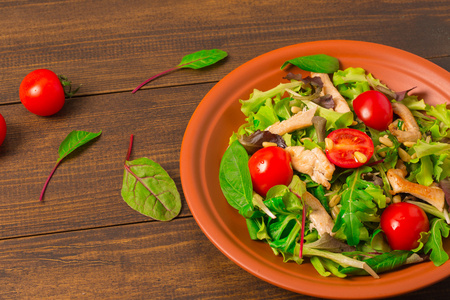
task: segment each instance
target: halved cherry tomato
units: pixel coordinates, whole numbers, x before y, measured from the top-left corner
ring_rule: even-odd
[[[419,245],[420,232],[429,232],[429,221],[427,216],[421,208],[413,204],[405,202],[390,204],[382,213],[380,221],[381,228],[386,236],[390,247],[394,250],[411,250],[417,248]]]
[[[262,196],[265,196],[269,189],[276,185],[287,185],[291,182],[293,175],[293,170],[291,166],[291,158],[288,152],[279,147],[273,146],[269,147],[263,148],[255,152],[250,158],[248,163],[254,191]]]
[[[372,157],[374,150],[374,146],[370,137],[363,132],[355,129],[347,128],[343,128],[331,132],[326,138],[330,140],[326,144],[326,154],[331,163],[343,168],[356,168],[364,164]]]
[[[374,90],[370,90],[362,93],[353,100],[353,108],[358,118],[363,121],[365,125],[371,128],[375,129],[379,131],[383,131],[387,129],[389,124],[393,122],[393,111],[391,103],[386,96],[382,93]]]
[[[0,145],[2,144],[6,136],[7,127],[6,124],[4,117],[0,114]]]

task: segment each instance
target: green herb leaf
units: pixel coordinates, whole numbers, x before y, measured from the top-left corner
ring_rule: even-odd
[[[124,201],[131,207],[142,214],[157,220],[164,221],[169,221],[176,217],[181,212],[181,198],[175,183],[166,171],[157,163],[145,157],[130,161],[128,160],[130,155],[133,138],[132,136],[130,142],[130,146],[124,166],[125,167],[121,194]]]
[[[213,49],[211,50],[203,50],[187,55],[183,57],[180,63],[177,67],[180,68],[186,68],[197,69],[209,66],[227,57],[227,52],[217,49]]]
[[[217,49],[213,49],[211,50],[203,50],[184,56],[179,64],[176,66],[167,70],[157,74],[151,77],[136,87],[132,92],[133,94],[139,90],[143,86],[153,80],[166,74],[181,68],[186,68],[197,69],[205,67],[213,64],[227,57],[227,52]]]
[[[224,154],[221,161],[219,173],[219,180],[222,191],[229,204],[234,208],[238,210],[241,214],[252,209],[253,189],[250,173],[248,166],[248,155],[244,147],[238,141],[234,141],[227,149]]]
[[[405,264],[409,255],[412,254],[408,251],[396,250],[391,252],[387,252],[368,259],[363,261],[366,263],[377,273],[381,273],[393,270]],[[353,267],[347,267],[339,270],[340,272],[345,274],[362,275],[367,275],[366,271],[362,269]]]
[[[450,226],[444,222],[445,220],[436,218],[432,220],[430,230],[431,234],[427,242],[424,247],[424,252],[427,253],[431,252],[430,254],[430,258],[436,266],[440,266],[450,258],[443,247],[442,239],[443,237],[448,238],[450,230]]]
[[[94,139],[99,136],[102,132],[95,133],[84,131],[73,131],[67,135],[67,136],[60,145],[58,151],[59,157],[51,173],[47,179],[41,192],[39,200],[42,201],[46,189],[51,178],[62,160],[66,157],[76,149]]]
[[[175,183],[165,170],[157,163],[145,157],[130,161],[126,161],[125,166],[123,182],[121,193],[123,199],[128,205],[140,213],[157,220],[163,221],[167,221],[171,220],[177,216],[181,209],[181,199]]]
[[[281,69],[284,69],[288,64],[292,64],[298,67],[303,70],[312,72],[321,73],[331,73],[336,72],[339,68],[339,59],[329,56],[325,54],[318,54],[316,55],[304,56],[293,59],[287,61],[282,65]]]
[[[366,181],[361,178],[361,175],[372,170],[370,167],[362,167],[355,170],[352,175],[347,177],[346,182],[343,186],[343,191],[341,195],[341,208],[332,232],[335,232],[342,227],[344,233],[350,246],[354,246],[358,245],[362,236],[361,229],[365,229],[363,222],[368,221],[379,221],[379,218],[377,214],[377,205],[373,202],[376,191],[382,195],[382,191],[380,187],[376,186],[371,182]]]
[[[58,150],[59,157],[58,161],[62,160],[76,149],[94,139],[100,135],[101,135],[101,131],[97,133],[95,133],[84,131],[72,131],[72,132],[67,135],[67,136],[60,145],[59,149]]]

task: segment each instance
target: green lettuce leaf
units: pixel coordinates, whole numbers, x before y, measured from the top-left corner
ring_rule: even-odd
[[[249,116],[250,112],[257,112],[260,107],[264,104],[267,99],[271,99],[277,95],[283,95],[286,89],[292,89],[298,87],[302,85],[302,81],[294,81],[287,83],[281,83],[277,86],[267,91],[262,91],[255,89],[248,100],[239,100],[242,105],[240,110],[245,114],[243,115]]]

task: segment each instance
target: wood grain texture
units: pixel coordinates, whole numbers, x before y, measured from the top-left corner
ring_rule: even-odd
[[[194,110],[214,84],[235,68],[258,55],[289,45],[311,41],[333,39],[361,40],[397,47],[425,58],[450,71],[450,6],[447,0],[419,1],[415,0],[365,1],[310,0],[297,2],[261,0],[184,0],[147,1],[143,0],[80,0],[62,1],[52,0],[22,1],[0,0],[0,113],[5,117],[8,127],[7,137],[0,149],[0,281],[0,299],[316,299],[277,288],[251,275],[226,258],[206,237],[197,226],[183,196],[179,170],[179,154],[184,131]],[[160,163],[174,179],[182,196],[183,206],[180,216],[169,223],[156,222],[132,210],[120,197],[124,162],[131,133],[136,136],[131,159],[146,156]],[[75,85],[83,84],[78,96],[68,101],[61,112],[45,119],[31,114],[19,103],[18,92],[20,82],[27,73],[38,68],[48,68],[71,79]],[[178,64],[184,55],[203,49],[224,49],[230,56],[216,65],[200,70],[184,69],[159,78],[134,95],[129,92],[147,78]],[[43,204],[38,201],[39,193],[57,158],[58,146],[71,130],[103,131],[100,138],[76,151],[64,160],[51,180]],[[444,299],[450,292],[450,277],[430,287],[391,299]]]
[[[243,1],[188,0],[150,1],[140,0],[111,2],[107,0],[92,1],[79,0],[75,1],[40,1],[26,2],[0,1],[0,103],[18,103],[18,87],[22,78],[35,68],[49,68],[59,74],[65,74],[76,84],[83,83],[80,95],[88,95],[112,92],[130,91],[144,80],[179,63],[183,55],[202,49],[220,48],[230,53],[227,61],[203,70],[190,72],[184,70],[151,83],[145,88],[216,81],[238,66],[252,58],[269,51],[293,44],[317,40],[336,39],[360,40],[379,43],[399,48],[429,59],[449,57],[448,1],[328,1],[303,1],[301,5],[295,5],[290,1]]]
[[[9,121],[7,139],[0,149],[0,179],[2,192],[0,196],[0,238],[29,235],[143,221],[150,219],[129,208],[120,195],[124,170],[123,166],[131,133],[135,136],[131,159],[147,157],[161,164],[175,181],[181,194],[182,192],[179,171],[179,154],[185,128],[196,106],[207,92],[212,88],[212,84],[193,85],[142,91],[133,95],[129,93],[121,93],[86,97],[69,100],[62,111],[48,119],[29,114],[21,105],[5,106],[1,113]],[[58,147],[67,134],[74,130],[84,130],[94,132],[102,131],[102,135],[93,142],[78,149],[64,160],[56,171],[47,188],[43,204],[38,201],[39,195],[45,181],[58,157]],[[184,201],[181,216],[191,215]]]
[[[2,263],[0,281],[1,287],[0,299],[200,299],[316,299],[313,297],[296,294],[271,285],[242,270],[216,249],[199,229],[192,218],[182,218],[166,223],[145,223],[83,231],[78,231],[0,241],[0,259]],[[450,293],[450,278],[435,285],[396,299],[439,299],[438,295]]]

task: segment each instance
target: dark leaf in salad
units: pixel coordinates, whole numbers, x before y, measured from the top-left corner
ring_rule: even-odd
[[[399,102],[403,100],[403,99],[409,94],[407,93],[414,89],[417,87],[412,87],[414,88],[411,88],[407,90],[399,92],[396,92],[395,95],[396,95],[394,99]]]
[[[443,180],[439,183],[440,188],[441,187],[445,194],[445,198],[448,205],[450,206],[450,178],[447,178]]]
[[[322,107],[329,109],[334,109],[335,107],[335,103],[331,95],[328,94],[314,99],[311,101]]]
[[[284,140],[280,135],[274,134],[266,130],[262,131],[258,130],[248,136],[244,135],[239,137],[239,141],[249,154],[252,154],[263,147],[263,142],[273,143],[277,144],[277,146],[282,148],[286,148],[287,146]]]
[[[362,179],[367,180],[365,181],[371,182],[378,186],[382,187],[383,186],[383,182],[382,178],[377,175],[378,174],[371,172],[366,173],[362,174]]]
[[[294,80],[301,81],[306,84],[310,84],[317,87],[323,87],[323,83],[320,77],[312,77],[308,76],[304,78],[303,78],[302,74],[298,73],[298,74],[290,72],[284,77],[282,78],[289,80]]]
[[[289,64],[294,65],[303,70],[312,72],[321,73],[332,73],[339,70],[339,61],[337,58],[329,56],[325,54],[318,54],[312,55],[299,57],[286,61],[281,67],[282,70]]]
[[[294,73],[290,72],[284,77],[283,78],[283,79],[292,80],[303,81],[303,79],[302,74],[298,73]]]

